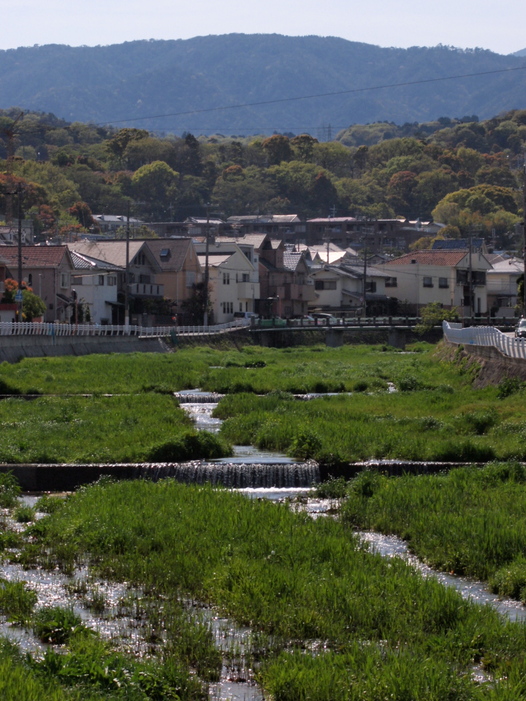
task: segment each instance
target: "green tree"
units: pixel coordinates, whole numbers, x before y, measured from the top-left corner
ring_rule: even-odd
[[[290,161],[292,157],[292,149],[290,139],[283,135],[276,134],[266,139],[262,143],[262,150],[266,153],[268,160],[268,165],[278,165],[283,161]]]
[[[420,334],[422,334],[430,330],[435,326],[440,325],[444,320],[453,322],[458,321],[459,317],[458,312],[456,308],[450,309],[446,309],[442,307],[441,303],[437,302],[433,302],[423,307],[420,314],[421,318],[421,323],[415,326],[415,331]]]
[[[143,206],[151,217],[160,219],[165,218],[167,213],[176,200],[178,192],[179,174],[163,161],[154,161],[153,163],[143,166],[136,171],[131,179],[132,191],[136,199],[145,202]]]

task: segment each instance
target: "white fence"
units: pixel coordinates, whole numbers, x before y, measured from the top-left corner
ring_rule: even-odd
[[[467,345],[490,346],[495,347],[505,355],[514,358],[519,358],[526,359],[526,339],[510,337],[493,327],[474,327],[462,328],[461,324],[443,321],[443,330],[445,338],[451,343]]]
[[[242,319],[235,319],[234,321],[222,324],[210,326],[179,326],[175,325],[160,327],[147,327],[132,325],[125,326],[121,325],[72,324],[54,323],[20,322],[0,322],[0,336],[12,336],[16,335],[31,336],[126,336],[149,337],[164,337],[174,335],[205,335],[226,333],[238,328],[250,326],[250,320]]]

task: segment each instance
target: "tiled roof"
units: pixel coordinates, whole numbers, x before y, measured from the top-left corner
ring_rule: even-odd
[[[126,240],[97,241],[83,241],[68,244],[68,248],[88,257],[98,260],[107,262],[122,268],[126,268]],[[144,241],[134,240],[129,240],[129,261],[133,260],[135,256],[144,245]]]
[[[61,264],[65,255],[69,254],[66,246],[22,246],[22,263],[24,267],[37,268],[55,268]],[[4,262],[11,268],[18,265],[18,246],[2,246],[0,250],[0,260]]]
[[[462,259],[468,255],[465,250],[442,251],[428,250],[419,250],[404,255],[390,261],[385,264],[387,266],[393,266],[406,265],[411,264],[413,260],[420,265],[444,266],[449,267],[458,265]]]
[[[303,254],[298,252],[284,251],[283,262],[284,268],[288,270],[295,271],[297,267],[303,256]]]
[[[80,254],[76,251],[70,250],[70,253],[75,270],[105,270],[122,271],[123,267],[114,265],[105,261],[99,260]]]

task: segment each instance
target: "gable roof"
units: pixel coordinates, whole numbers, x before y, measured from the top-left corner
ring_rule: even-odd
[[[122,240],[100,241],[89,241],[83,240],[78,242],[67,244],[68,248],[77,252],[82,255],[112,264],[122,268],[126,268],[126,242],[123,238]],[[140,240],[129,240],[129,261],[132,261],[137,254],[144,246],[145,242]],[[150,258],[153,258],[150,251]]]
[[[151,252],[162,272],[174,271],[178,272],[182,270],[189,251],[193,245],[191,238],[179,238],[177,239],[150,239],[145,241],[145,245]]]
[[[22,246],[22,266],[28,268],[56,268],[62,263],[65,256],[68,258],[68,261],[71,265],[71,260],[67,246]],[[18,266],[18,245],[13,246],[2,246],[0,249],[0,260],[4,262],[8,267],[13,268]]]
[[[385,263],[386,266],[411,265],[414,260],[416,264],[423,265],[453,267],[459,264],[462,260],[468,256],[467,251],[463,250],[444,251],[438,250],[420,250],[408,253]]]
[[[103,270],[107,271],[109,270],[117,272],[125,270],[122,267],[118,266],[80,254],[76,251],[70,250],[71,257],[75,270],[83,270],[92,271]]]

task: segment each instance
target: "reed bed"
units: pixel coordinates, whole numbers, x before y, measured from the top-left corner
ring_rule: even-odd
[[[311,392],[335,392],[371,389],[386,389],[388,381],[399,382],[418,373],[420,382],[440,382],[440,366],[431,357],[432,347],[418,346],[418,353],[405,355],[383,346],[347,346],[333,350],[324,346],[275,349],[250,346],[236,350],[221,351],[206,347],[179,350],[169,354],[142,353],[46,358],[25,358],[15,365],[0,363],[0,394],[129,394],[153,392],[159,394],[199,387],[208,391],[231,393],[242,391],[262,393],[278,390],[300,393]],[[453,373],[453,382],[459,381]]]
[[[302,513],[292,513],[287,506],[247,499],[240,495],[208,487],[186,486],[167,480],[155,484],[146,482],[102,484],[84,488],[66,500],[65,505],[30,528],[29,535],[38,542],[49,565],[88,557],[101,576],[128,581],[170,601],[182,596],[208,602],[267,637],[267,648],[259,651],[265,659],[260,669],[260,681],[275,699],[370,699],[513,698],[512,682],[524,674],[525,626],[503,622],[495,611],[465,602],[455,590],[447,589],[434,580],[424,580],[401,560],[387,560],[366,551],[343,522],[326,519],[314,521]],[[470,665],[481,662],[497,681],[491,686],[479,686],[470,680]]]
[[[446,474],[431,476],[407,476],[392,478],[367,472],[352,480],[343,508],[343,516],[347,522],[359,527],[399,535],[405,539],[416,554],[435,568],[489,581],[496,594],[526,600],[526,467],[516,463],[491,464],[483,468],[457,468]]]
[[[9,464],[26,463],[92,463],[177,462],[201,458],[223,457],[230,454],[231,448],[216,436],[204,432],[198,433],[190,420],[172,396],[148,395],[76,398],[40,397],[29,401],[18,398],[10,398],[0,402],[0,462]]]
[[[262,398],[249,393],[228,395],[220,403],[214,415],[225,419],[221,435],[234,444],[254,444],[261,448],[283,451],[301,459],[312,458],[329,465],[374,459],[390,459],[475,462],[495,460],[526,459],[525,423],[523,419],[524,390],[499,400],[497,387],[475,391],[468,386],[451,392],[451,386],[441,384],[434,387],[389,393],[359,393],[315,399],[308,402],[295,401],[293,395],[276,392]]]

